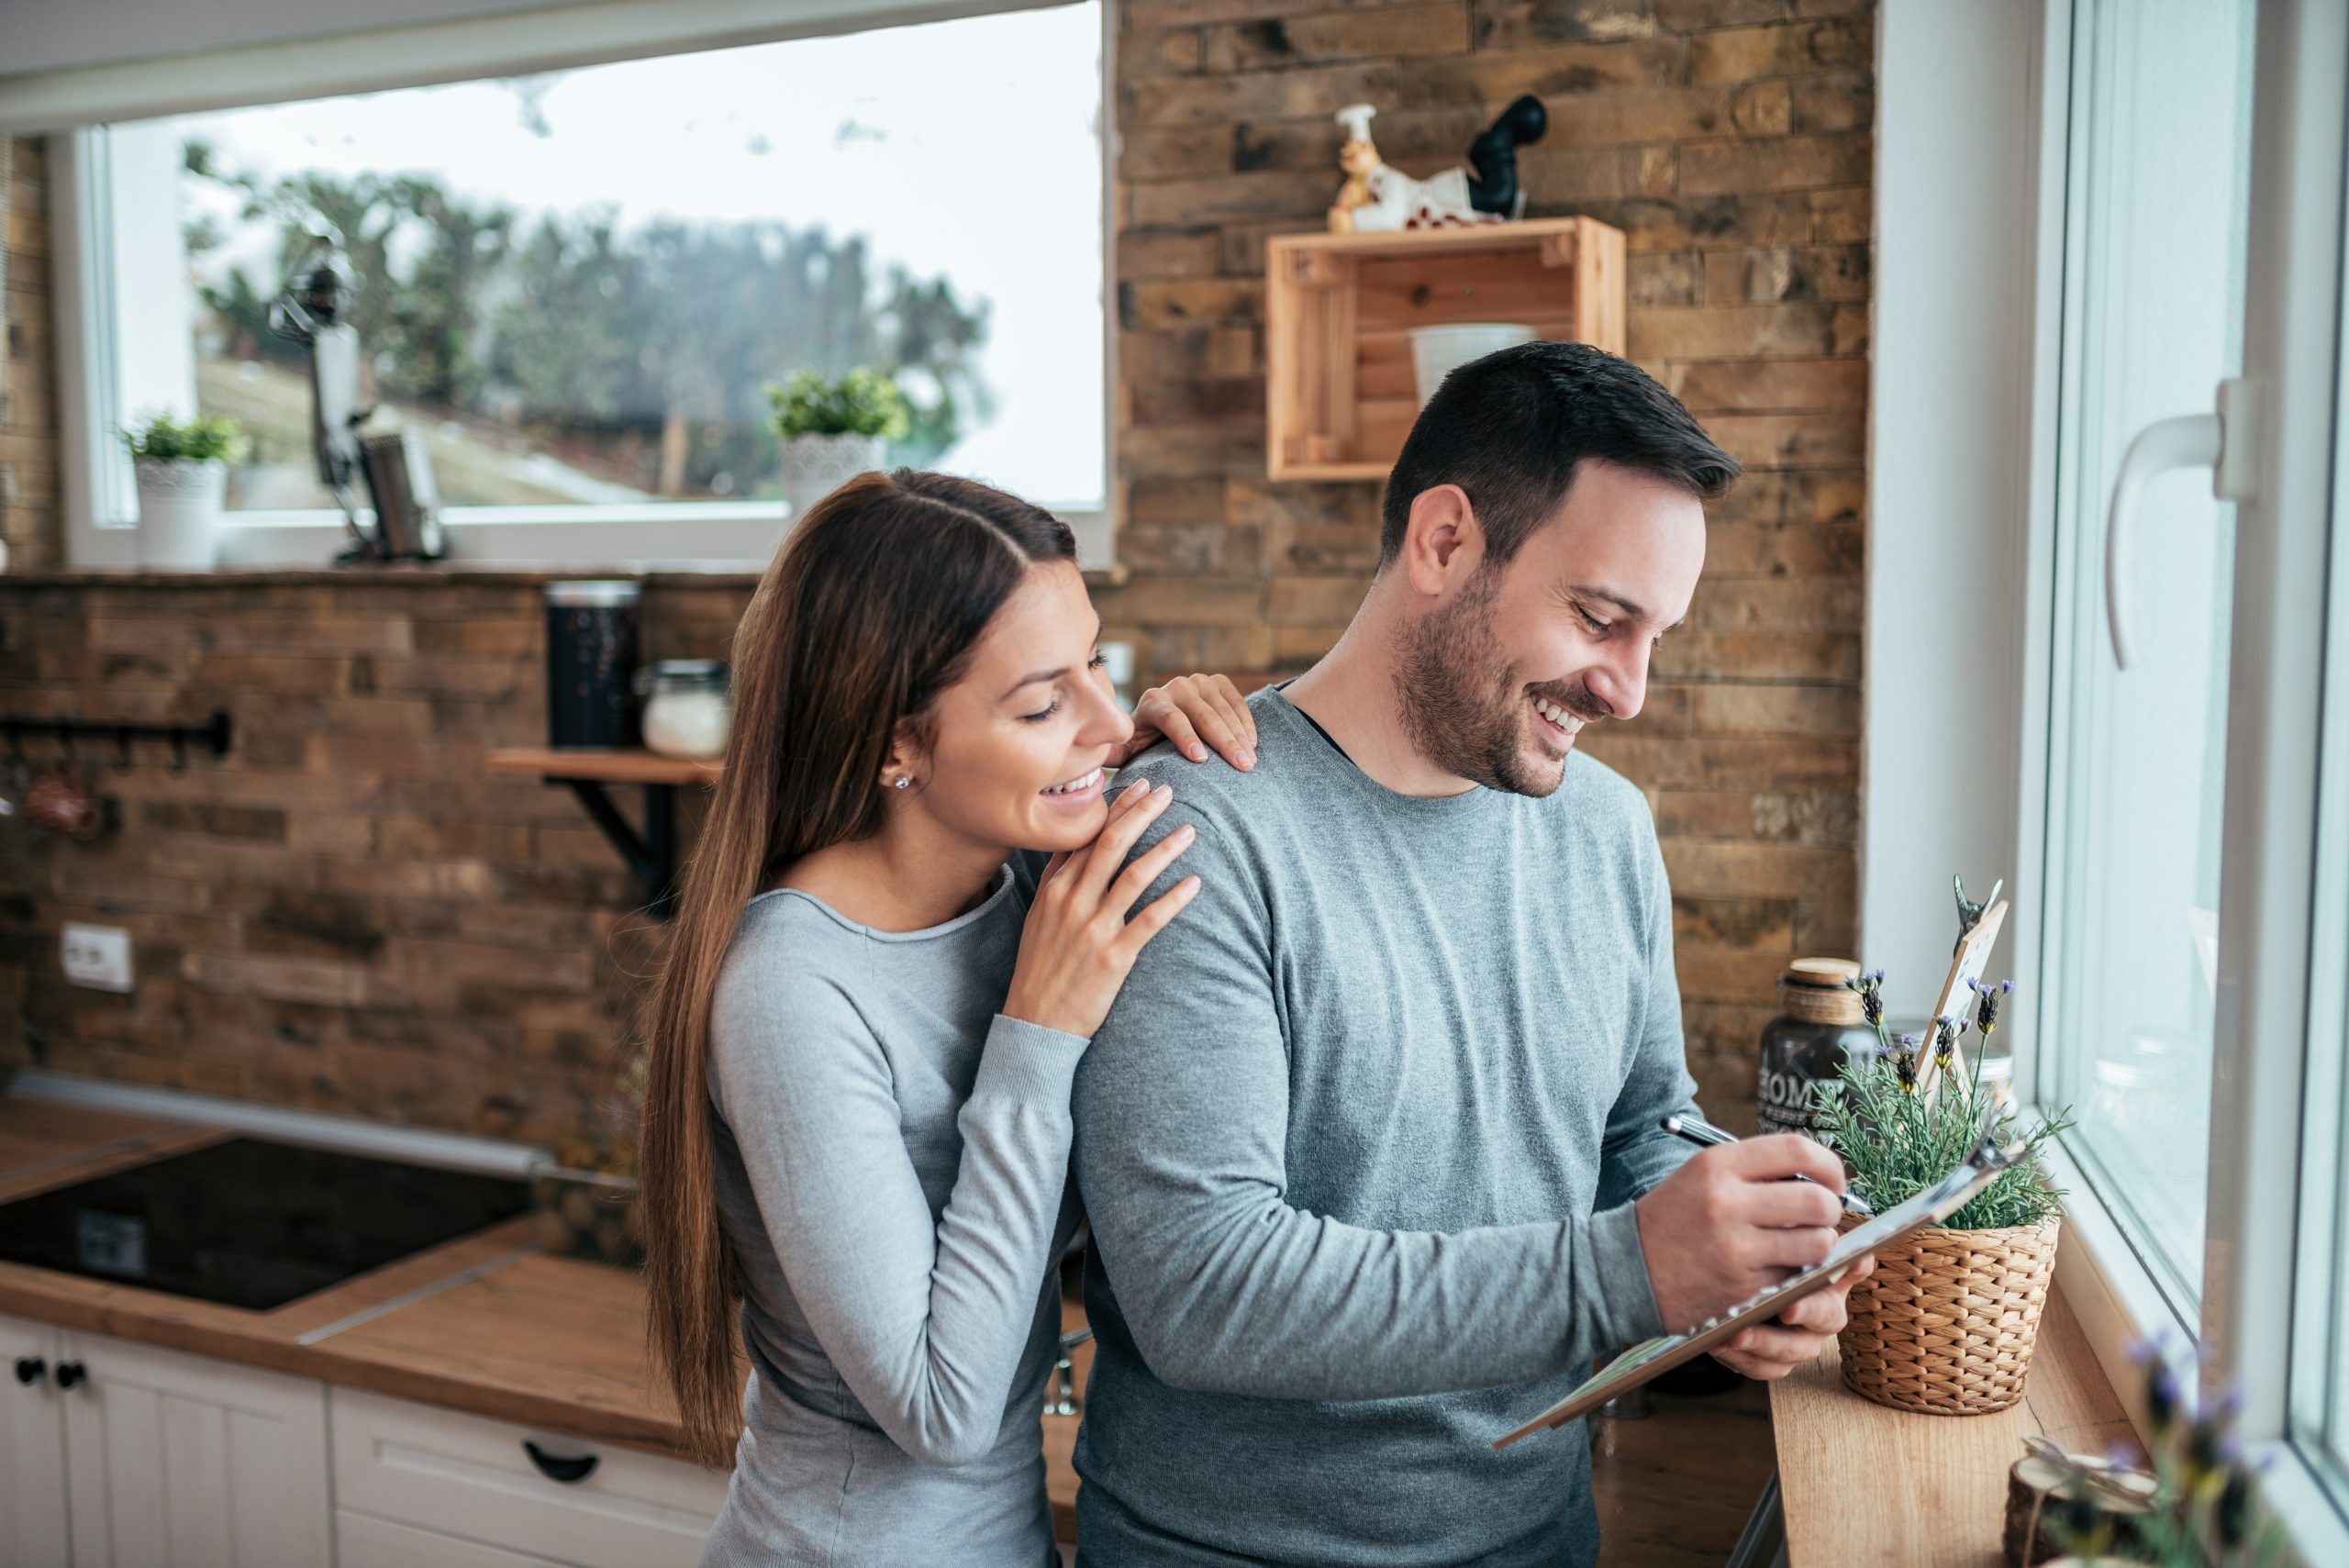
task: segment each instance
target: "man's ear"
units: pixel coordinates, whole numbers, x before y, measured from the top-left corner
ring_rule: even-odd
[[[1445,483],[1420,492],[1411,502],[1400,559],[1413,591],[1430,597],[1441,597],[1449,587],[1471,577],[1481,564],[1485,548],[1483,533],[1470,500],[1459,485]]]

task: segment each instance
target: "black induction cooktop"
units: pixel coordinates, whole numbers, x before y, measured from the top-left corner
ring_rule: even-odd
[[[523,1181],[255,1140],[238,1139],[0,1205],[0,1260],[250,1309],[269,1309],[529,1209],[529,1189]]]

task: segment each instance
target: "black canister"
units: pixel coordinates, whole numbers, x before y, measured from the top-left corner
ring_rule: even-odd
[[[640,585],[629,580],[559,582],[545,585],[550,745],[568,749],[609,749],[633,746],[637,740],[630,680],[638,660]]]
[[[1757,1121],[1761,1133],[1798,1132],[1826,1140],[1827,1123],[1819,1105],[1818,1086],[1835,1084],[1849,1054],[1865,1055],[1876,1042],[1874,1031],[1865,1025],[1859,995],[1846,984],[1859,974],[1859,965],[1844,959],[1797,959],[1784,971],[1779,983],[1780,1015],[1766,1026],[1761,1037]]]

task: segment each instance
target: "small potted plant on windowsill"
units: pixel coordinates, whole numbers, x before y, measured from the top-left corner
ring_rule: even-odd
[[[809,369],[797,370],[782,384],[765,388],[773,407],[772,423],[782,443],[782,484],[794,523],[815,503],[847,479],[882,465],[887,441],[905,437],[910,426],[910,404],[893,378],[860,366],[834,382]]]
[[[224,417],[199,415],[183,423],[161,412],[150,416],[139,429],[123,432],[134,462],[139,507],[139,552],[143,566],[206,569],[214,565],[228,464],[240,454],[244,439],[236,422]]]
[[[2025,1154],[1948,1219],[1877,1251],[1874,1273],[1853,1288],[1839,1344],[1843,1383],[1876,1403],[1925,1413],[1960,1415],[2002,1410],[2021,1400],[2053,1273],[2063,1197],[2039,1158],[2043,1144],[2073,1124],[2064,1110],[2028,1133]],[[1881,970],[1851,982],[1879,1040],[1876,1057],[1847,1062],[1837,1084],[1820,1090],[1831,1143],[1851,1168],[1851,1186],[1880,1213],[1911,1197],[1959,1162],[1988,1128],[2005,1142],[2019,1136],[2015,1111],[1982,1084],[1983,1051],[2012,982],[1974,988],[1974,1017],[1938,1019],[1927,1058],[1915,1034],[1890,1040],[1883,1022]],[[1969,1026],[1980,1036],[1965,1067],[1957,1062]]]
[[[2043,1533],[2071,1555],[2044,1559],[2041,1568],[2118,1568],[2137,1563],[2161,1568],[2268,1568],[2283,1560],[2288,1544],[2285,1529],[2260,1497],[2259,1463],[2246,1456],[2233,1429],[2239,1400],[2230,1392],[2197,1410],[2162,1338],[2139,1344],[2132,1354],[2146,1368],[2145,1429],[2154,1480],[2152,1498],[2143,1500],[2089,1486],[2050,1507]]]

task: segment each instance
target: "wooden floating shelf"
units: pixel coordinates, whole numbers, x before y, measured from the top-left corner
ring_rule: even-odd
[[[711,784],[723,773],[723,762],[672,759],[642,749],[597,750],[542,748],[515,748],[492,751],[485,759],[486,771],[495,774],[561,781],[582,780],[604,783],[688,785]]]
[[[1439,229],[1347,235],[1313,233],[1272,237],[1267,242],[1267,467],[1272,481],[1384,480],[1419,410],[1408,332],[1414,327],[1486,321],[1521,322],[1544,339],[1586,342],[1620,355],[1625,349],[1625,238],[1620,230],[1589,218],[1567,217]]]

